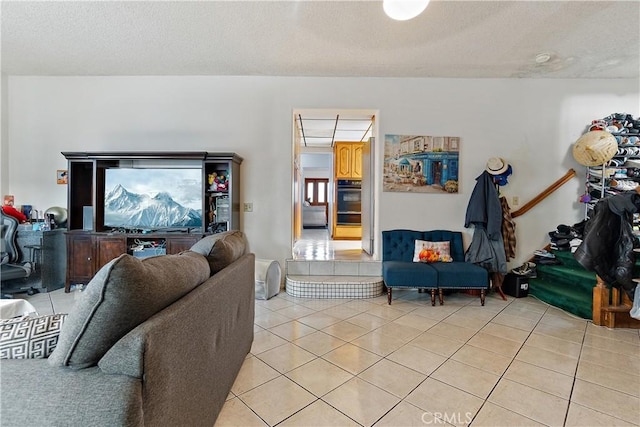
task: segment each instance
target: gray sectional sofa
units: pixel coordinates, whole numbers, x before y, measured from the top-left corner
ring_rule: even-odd
[[[252,345],[254,322],[254,255],[249,252],[243,235],[238,231],[207,237],[179,255],[168,255],[141,260],[124,254],[109,263],[92,279],[64,323],[57,346],[48,359],[6,359],[0,361],[1,379],[0,419],[3,426],[213,426],[241,366]]]

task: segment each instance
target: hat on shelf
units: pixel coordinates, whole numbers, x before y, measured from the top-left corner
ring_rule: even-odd
[[[509,166],[505,160],[501,158],[497,157],[491,157],[487,162],[486,166],[486,170],[489,174],[494,175],[499,175],[507,171]]]
[[[590,131],[581,136],[576,142],[573,147],[573,156],[576,161],[582,165],[587,166],[595,166],[602,165],[612,159],[618,153],[618,142],[610,132],[599,130],[594,131]]]

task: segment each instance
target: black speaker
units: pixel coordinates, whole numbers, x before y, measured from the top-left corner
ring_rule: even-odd
[[[93,231],[93,207],[91,206],[83,206],[83,230]]]
[[[502,287],[503,291],[508,295],[518,298],[526,297],[528,296],[529,282],[529,278],[511,273],[508,273],[505,277]]]

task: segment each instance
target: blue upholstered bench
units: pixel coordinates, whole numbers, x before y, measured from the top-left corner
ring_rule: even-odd
[[[418,231],[398,229],[382,231],[382,267],[384,283],[388,291],[388,303],[391,304],[393,288],[416,288],[420,290],[429,290],[431,294],[431,303],[435,306],[435,295],[438,290],[440,306],[444,303],[443,290],[473,289],[480,290],[481,305],[484,305],[486,291],[489,285],[489,276],[487,270],[474,264],[465,261],[462,233],[448,230]],[[413,261],[416,240],[435,242],[449,242],[452,262],[437,262],[429,263]]]

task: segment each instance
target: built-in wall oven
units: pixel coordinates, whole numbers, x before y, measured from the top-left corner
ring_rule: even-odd
[[[336,225],[344,225],[361,226],[361,211],[362,207],[361,198],[361,180],[338,180],[336,189],[337,194],[337,198],[336,202],[337,206],[337,212]]]

